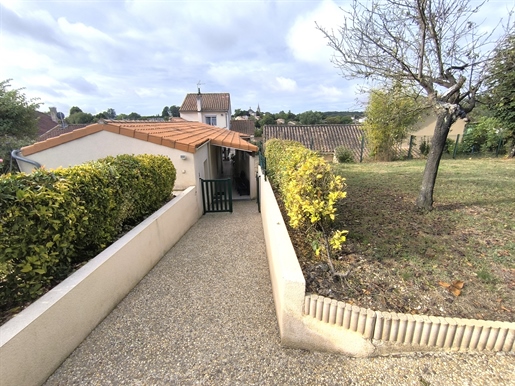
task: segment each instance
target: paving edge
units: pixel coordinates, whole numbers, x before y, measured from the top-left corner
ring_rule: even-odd
[[[443,351],[470,351],[515,352],[515,323],[509,322],[489,321],[383,312],[362,308],[322,296],[305,294],[305,281],[272,188],[259,167],[261,206],[264,232],[275,304],[281,337],[281,341],[285,346],[342,353],[348,355],[361,357],[414,352]],[[360,341],[356,335],[362,338],[365,342]]]

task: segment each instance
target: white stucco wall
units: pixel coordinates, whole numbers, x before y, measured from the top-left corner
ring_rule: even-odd
[[[207,112],[201,111],[202,123],[206,123],[206,116],[216,116],[217,123],[216,127],[225,128],[229,129],[230,127],[231,112],[230,110],[227,112]],[[180,117],[188,121],[199,122],[199,117],[198,112],[181,112]]]
[[[36,161],[48,169],[54,169],[60,167],[67,167],[110,156],[114,156],[122,154],[152,154],[169,156],[177,171],[177,176],[174,189],[182,190],[189,186],[196,185],[198,179],[195,172],[195,163],[203,163],[202,157],[207,160],[207,151],[194,154],[162,146],[145,141],[105,131],[95,133],[25,157]],[[26,162],[19,162],[20,169],[24,172],[30,173],[34,167]],[[186,159],[181,159],[181,155],[185,155]]]
[[[429,137],[434,135],[434,131],[436,123],[436,118],[433,114],[429,114],[424,117],[420,120],[412,131],[410,135],[423,136],[427,136]],[[451,127],[449,133],[449,138],[454,138],[459,134],[462,138],[466,122],[462,119],[458,119]]]

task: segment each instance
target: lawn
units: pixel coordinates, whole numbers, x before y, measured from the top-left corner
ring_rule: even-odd
[[[434,194],[434,211],[427,213],[417,211],[414,205],[420,185],[424,162],[419,160],[382,163],[347,164],[335,166],[335,172],[346,178],[348,196],[338,208],[337,228],[349,230],[347,243],[341,253],[334,257],[336,269],[347,276],[342,279],[333,279],[327,271],[327,265],[315,257],[308,246],[304,245],[302,235],[291,234],[307,281],[307,291],[361,306],[385,311],[491,320],[514,321],[515,303],[515,160],[489,159],[442,160]]]

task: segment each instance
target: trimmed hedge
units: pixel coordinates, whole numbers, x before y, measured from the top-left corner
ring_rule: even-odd
[[[150,155],[120,155],[64,169],[49,170],[39,169],[30,174],[17,174],[0,176],[0,310],[5,312],[37,298],[50,287],[70,274],[77,265],[92,258],[119,237],[125,227],[135,225],[164,204],[171,196],[176,176],[174,165],[167,157]]]

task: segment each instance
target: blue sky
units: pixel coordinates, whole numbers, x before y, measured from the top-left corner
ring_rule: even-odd
[[[363,110],[366,98],[358,93],[362,81],[346,81],[330,61],[332,54],[320,32],[315,29],[315,22],[329,29],[342,23],[343,13],[339,7],[347,7],[350,1],[269,0],[221,1],[127,0],[123,1],[77,0],[0,0],[0,80],[11,78],[13,87],[24,87],[26,96],[40,98],[44,104],[40,110],[45,111],[52,105],[67,115],[71,106],[79,106],[82,110],[94,114],[113,107],[117,113],[137,112],[142,115],[160,114],[164,106],[180,105],[187,93],[196,92],[199,80],[202,92],[230,92],[233,110],[260,106],[262,111],[278,112],[282,110],[298,113],[309,110],[327,111],[336,110]],[[481,16],[494,19],[514,4],[514,0],[492,0]]]

